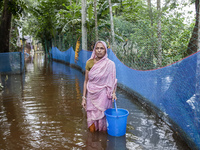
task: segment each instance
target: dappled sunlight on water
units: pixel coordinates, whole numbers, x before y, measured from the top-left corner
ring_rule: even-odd
[[[126,135],[121,137],[113,137],[104,132],[89,133],[87,129],[86,118],[86,114],[81,105],[81,99],[84,76],[82,73],[77,70],[60,63],[47,61],[43,55],[36,54],[34,60],[28,61],[27,60],[25,74],[21,75],[9,75],[8,80],[3,82],[5,87],[0,96],[0,149],[14,149],[16,150],[27,149],[101,149],[114,150],[135,149],[139,150],[160,149],[181,150],[188,149],[184,142],[179,140],[172,130],[160,120],[143,111],[135,104],[133,99],[125,95],[123,91],[118,90],[117,94],[118,98],[118,107],[128,109],[130,114],[128,118]],[[1,78],[4,80],[5,76]]]

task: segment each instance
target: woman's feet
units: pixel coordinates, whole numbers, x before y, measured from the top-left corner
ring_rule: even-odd
[[[90,132],[95,132],[95,127],[94,122],[89,128]]]

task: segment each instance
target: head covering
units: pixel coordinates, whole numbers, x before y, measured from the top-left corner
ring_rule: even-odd
[[[108,57],[107,52],[107,46],[105,42],[103,41],[97,41],[95,44],[92,54],[90,58],[91,59],[97,58],[96,57],[95,52],[97,44],[100,43],[102,43],[106,51],[106,53],[104,57],[101,59],[104,59]]]

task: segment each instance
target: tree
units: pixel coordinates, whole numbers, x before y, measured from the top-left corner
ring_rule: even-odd
[[[12,17],[18,18],[19,20],[19,17],[22,13],[23,9],[26,9],[26,5],[24,1],[22,0],[4,0],[3,3],[3,9],[1,17],[0,34],[0,45],[1,49],[0,52],[9,52],[9,45],[10,37],[11,23]]]
[[[192,53],[197,52],[198,42],[198,28],[199,30],[198,22],[200,21],[199,18],[199,0],[195,0],[195,4],[196,16],[196,20],[195,25],[193,29],[192,35],[189,42],[187,50],[185,54],[185,57],[192,54]]]
[[[151,0],[147,0],[148,6],[149,15],[151,23],[151,24],[150,28],[153,29],[153,22],[154,24],[153,17],[152,8],[151,4]],[[154,46],[153,42],[152,41],[150,53],[149,56],[150,58],[150,62],[149,62],[152,67],[153,65],[153,58],[154,50]],[[153,34],[151,31],[150,39],[151,37],[151,42],[153,39]]]
[[[115,39],[114,26],[113,18],[112,13],[112,5],[111,0],[109,0],[109,4],[110,18],[111,29],[111,33],[112,45],[111,43],[112,46],[110,47],[114,48],[115,43]]]
[[[97,7],[96,9],[97,5],[97,0],[94,0],[94,9],[95,23],[95,38],[97,42],[98,40],[98,27],[97,14]]]
[[[9,52],[9,46],[10,32],[11,24],[12,14],[11,10],[9,6],[9,4],[13,2],[13,0],[4,0],[4,3],[2,15],[1,19],[2,17],[0,28],[0,45],[1,49],[0,51],[3,52]]]
[[[162,65],[162,43],[161,28],[161,0],[157,0],[157,4],[158,16],[158,27],[157,31],[158,35],[158,59],[157,57],[158,61],[158,66],[161,67]]]
[[[31,18],[30,16],[27,16],[27,21],[24,21],[28,24],[27,25],[25,33],[31,35],[41,42],[43,46],[46,50],[47,53],[50,47],[52,46],[52,40],[57,33],[59,36],[62,31],[62,27],[61,24],[58,23],[62,17],[59,13],[59,11],[65,8],[64,4],[68,1],[66,0],[58,0],[60,1],[52,0],[45,1],[47,0],[45,0],[38,1],[40,2],[32,6],[29,6],[29,9],[27,13],[31,14]]]
[[[87,50],[87,32],[86,23],[86,19],[87,5],[87,1],[86,0],[82,0],[82,10],[81,8],[82,16],[82,49]]]

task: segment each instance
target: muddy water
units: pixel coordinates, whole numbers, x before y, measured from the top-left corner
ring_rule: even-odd
[[[84,76],[82,73],[61,63],[46,61],[43,55],[37,54],[33,60],[27,60],[25,73],[22,75],[14,75],[2,76],[2,82],[5,87],[3,91],[0,91],[0,150],[10,150],[43,149],[47,150],[78,149],[90,149],[123,150],[127,149],[134,150],[185,150],[189,149],[185,143],[167,126],[163,122],[142,110],[135,104],[133,99],[125,95],[123,91],[118,90],[117,93],[118,99],[117,103],[118,107],[128,109],[130,114],[128,117],[127,126],[127,132],[125,136],[119,137],[112,137],[103,132],[90,133],[87,129],[86,122],[86,115],[81,106],[81,99]]]

